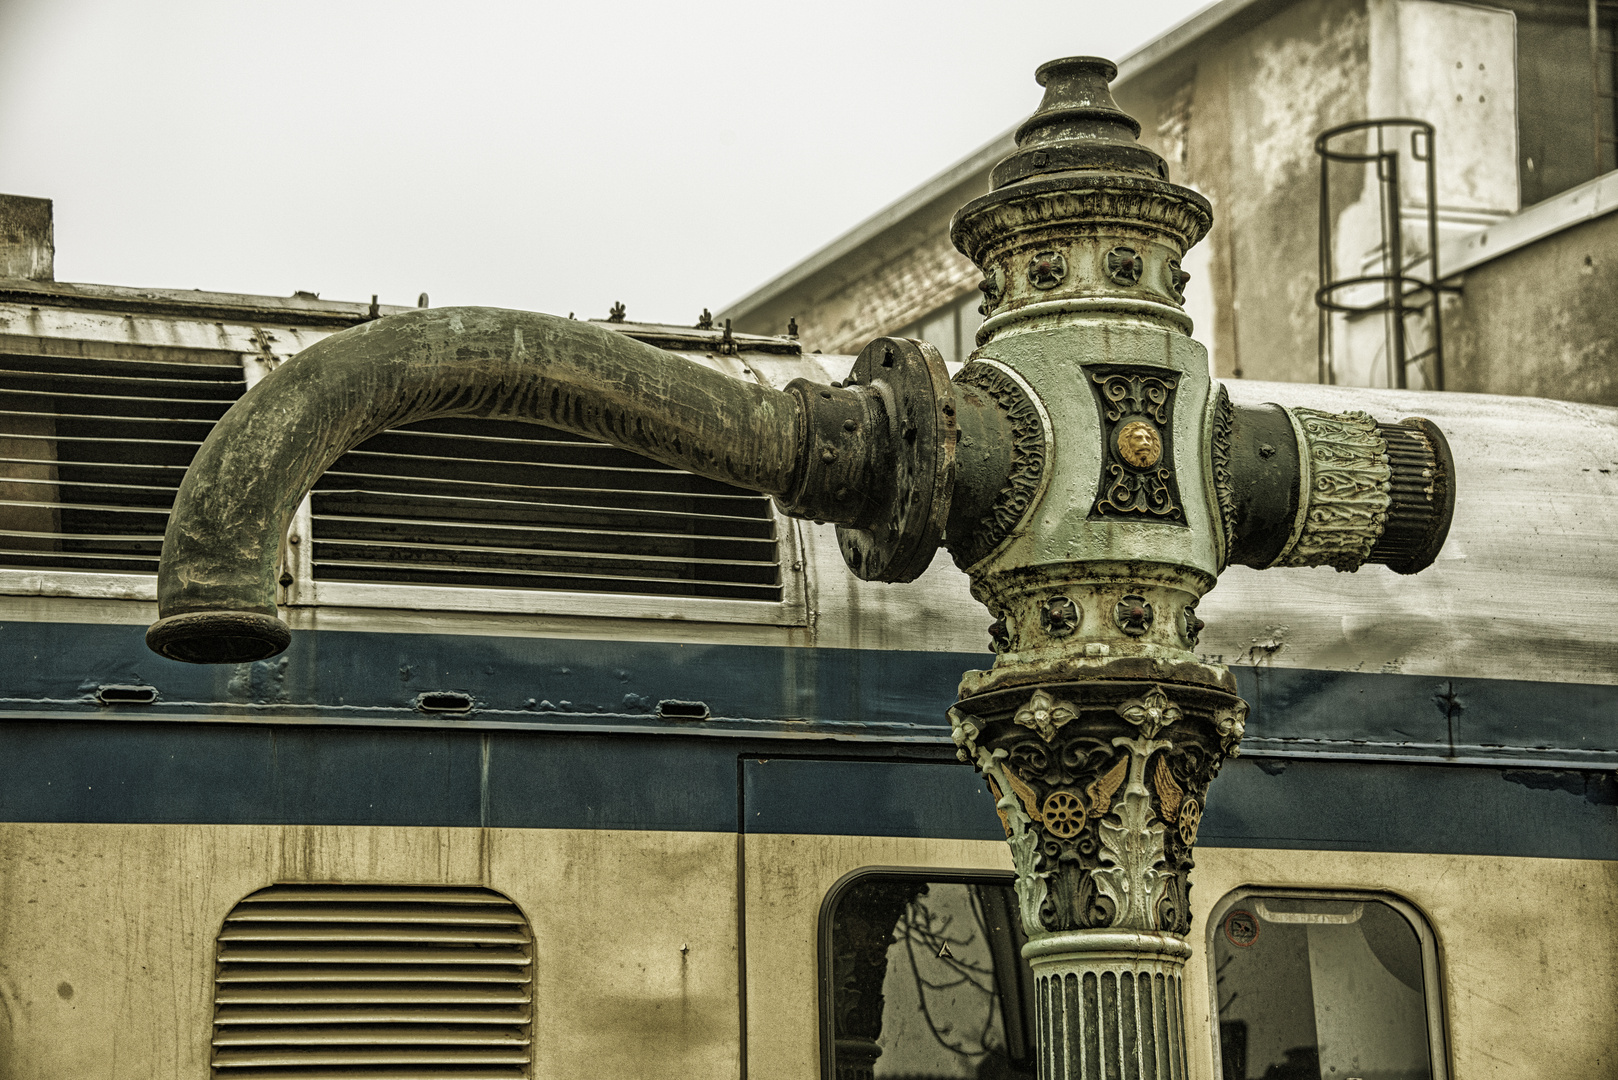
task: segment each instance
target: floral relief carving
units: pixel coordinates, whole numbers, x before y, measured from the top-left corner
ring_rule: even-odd
[[[1096,505],[1099,512],[1117,514],[1143,513],[1161,517],[1179,518],[1183,515],[1172,484],[1172,472],[1167,467],[1144,472],[1132,472],[1117,464],[1110,464],[1106,486]]]
[[[1037,732],[1047,742],[1054,742],[1057,730],[1078,716],[1072,706],[1056,701],[1045,691],[1040,690],[1035,692],[1028,704],[1013,715],[1014,722]]]
[[[988,782],[1017,867],[1019,905],[1029,934],[1092,927],[1186,932],[1190,927],[1189,874],[1207,786],[1239,739],[1247,707],[1229,693],[1140,682],[1133,696],[1087,707],[1037,687],[1018,705],[989,720],[953,708],[950,719],[962,759],[976,764]]]
[[[1147,738],[1152,738],[1165,727],[1178,722],[1183,716],[1182,711],[1170,701],[1161,687],[1154,687],[1142,697],[1129,700],[1117,707],[1117,713],[1141,730],[1141,734]]]
[[[1064,595],[1057,595],[1049,598],[1042,602],[1040,610],[1040,623],[1043,630],[1052,638],[1061,638],[1069,636],[1077,629],[1082,617],[1079,609],[1072,599]]]
[[[1153,811],[1149,792],[1144,782],[1146,763],[1154,752],[1172,747],[1171,741],[1151,738],[1141,724],[1142,737],[1114,737],[1113,745],[1129,750],[1129,771],[1123,796],[1113,815],[1099,820],[1099,835],[1103,851],[1101,865],[1095,873],[1097,890],[1112,901],[1115,914],[1112,927],[1148,930],[1160,928],[1158,906],[1168,887],[1164,841],[1165,825]]]
[[[981,728],[975,719],[953,709],[949,713],[952,725],[952,737],[957,745],[960,759],[974,764],[989,783],[996,799],[996,809],[1006,830],[1016,876],[1015,890],[1019,901],[1019,912],[1026,930],[1032,933],[1042,932],[1041,912],[1047,904],[1049,871],[1040,866],[1036,856],[1039,838],[1029,814],[1013,791],[1012,783],[1005,767],[1008,751],[980,745]]]
[[[1178,383],[1178,374],[1166,371],[1149,374],[1129,369],[1109,370],[1093,372],[1090,379],[1098,388],[1104,404],[1104,415],[1109,422],[1118,423],[1128,417],[1139,416],[1147,417],[1160,427],[1168,425],[1171,419],[1173,393]]]
[[[1308,502],[1300,532],[1272,565],[1282,566],[1331,566],[1340,571],[1354,571],[1362,564],[1384,531],[1391,502],[1391,470],[1385,441],[1379,434],[1375,420],[1363,412],[1332,414],[1304,408],[1291,409],[1303,433],[1309,472]]]
[[[1012,438],[1012,468],[1005,485],[998,491],[988,512],[964,537],[951,539],[947,546],[958,566],[965,569],[975,564],[994,550],[1021,520],[1040,489],[1047,453],[1044,421],[1037,408],[1018,382],[994,364],[975,361],[966,365],[952,380],[957,386],[974,389],[989,397],[1009,420]]]
[[[1236,514],[1235,493],[1231,467],[1233,409],[1224,385],[1219,385],[1210,447],[1215,489],[1227,555],[1235,536]]]

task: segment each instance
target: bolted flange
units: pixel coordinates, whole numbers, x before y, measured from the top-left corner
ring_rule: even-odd
[[[846,385],[874,403],[873,415],[886,424],[887,445],[891,448],[888,475],[873,478],[883,486],[879,497],[870,501],[878,511],[868,522],[838,526],[839,547],[849,568],[862,579],[895,582],[912,581],[927,568],[942,541],[954,486],[957,431],[955,395],[941,353],[928,343],[902,338],[876,338],[857,357]]]

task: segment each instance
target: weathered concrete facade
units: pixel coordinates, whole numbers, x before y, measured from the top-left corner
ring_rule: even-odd
[[[1542,397],[1604,405],[1618,404],[1618,215],[1609,213],[1477,266],[1464,274],[1461,297],[1448,305],[1448,389]]]
[[[1319,131],[1364,115],[1370,88],[1368,14],[1363,0],[1304,0],[1224,42],[1157,66],[1119,91],[1121,107],[1167,120],[1177,101],[1187,102],[1180,165],[1185,182],[1204,193],[1215,206],[1216,227],[1205,242],[1200,289],[1210,291],[1212,327],[1203,326],[1218,376],[1290,381],[1311,378],[1315,362],[1316,221],[1318,209],[1313,138]],[[1170,125],[1159,121],[1159,150]]]
[[[14,278],[49,281],[54,279],[54,248],[52,204],[48,199],[11,195],[0,195],[0,278]]]
[[[1387,317],[1379,314],[1322,319],[1315,297],[1320,286],[1321,164],[1314,140],[1334,126],[1370,119],[1413,117],[1434,125],[1439,275],[1455,292],[1445,304],[1447,389],[1539,394],[1618,403],[1611,367],[1611,330],[1601,299],[1613,234],[1591,225],[1574,238],[1548,233],[1497,266],[1474,253],[1455,259],[1468,240],[1514,217],[1525,202],[1553,201],[1596,175],[1588,95],[1591,78],[1583,0],[1507,1],[1487,7],[1430,0],[1227,0],[1123,60],[1114,91],[1120,106],[1145,122],[1141,140],[1167,158],[1173,179],[1202,193],[1214,205],[1216,226],[1186,258],[1186,307],[1220,377],[1391,385]],[[806,349],[851,350],[878,333],[934,338],[928,316],[976,297],[976,275],[943,239],[954,208],[988,189],[988,170],[1012,145],[1009,132],[722,313],[751,333],[776,333],[795,316]],[[1332,275],[1338,279],[1374,272],[1385,255],[1385,194],[1370,166],[1334,172],[1327,212],[1333,234]],[[1429,281],[1427,199],[1412,145],[1400,145],[1404,183],[1397,217],[1406,273]],[[1437,375],[1430,362],[1407,364],[1409,386],[1432,386]],[[1429,317],[1409,321],[1412,355],[1431,341]],[[1524,349],[1525,339],[1558,327],[1554,349]],[[1508,296],[1513,287],[1533,295],[1520,302]]]

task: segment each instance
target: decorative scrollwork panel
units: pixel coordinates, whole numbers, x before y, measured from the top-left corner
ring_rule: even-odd
[[[1173,438],[1174,396],[1181,374],[1168,369],[1098,365],[1084,368],[1096,397],[1103,443],[1100,487],[1089,517],[1139,519],[1181,523],[1186,521],[1174,471]]]

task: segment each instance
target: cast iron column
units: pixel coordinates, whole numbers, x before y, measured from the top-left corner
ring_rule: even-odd
[[[1109,61],[1082,57],[1053,61],[1037,70],[1046,97],[1017,134],[1017,149],[993,170],[994,190],[955,215],[951,237],[985,274],[980,348],[955,381],[959,395],[986,394],[1010,417],[1017,454],[1008,484],[974,530],[946,537],[978,598],[995,614],[996,662],[990,670],[965,673],[951,717],[959,755],[986,776],[1012,850],[1037,999],[1040,1075],[1047,1080],[1186,1076],[1182,982],[1190,919],[1188,874],[1208,786],[1242,737],[1247,710],[1227,669],[1198,661],[1196,605],[1227,563],[1356,567],[1371,559],[1410,573],[1429,563],[1443,539],[1450,496],[1442,437],[1423,421],[1381,426],[1368,416],[1282,409],[1232,410],[1183,309],[1183,255],[1211,227],[1211,207],[1199,194],[1170,182],[1163,158],[1137,142],[1139,124],[1115,106],[1107,85],[1117,72]]]

